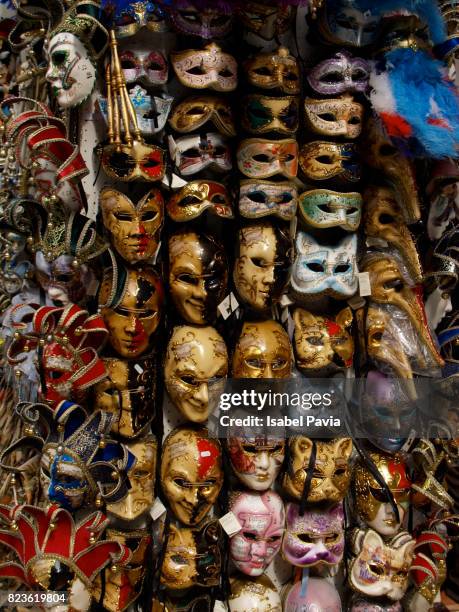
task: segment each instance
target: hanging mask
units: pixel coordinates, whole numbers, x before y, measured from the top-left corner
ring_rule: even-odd
[[[386,597],[393,601],[399,601],[404,595],[409,585],[409,571],[412,561],[415,542],[407,532],[401,532],[386,543],[380,535],[371,529],[358,529],[353,537],[352,548],[355,556],[351,562],[349,577],[349,582],[353,590],[372,597]]]
[[[242,378],[285,379],[291,376],[293,364],[293,351],[288,335],[284,329],[278,322],[270,320],[255,322],[248,322],[244,323],[233,354],[232,367],[233,378]]]
[[[239,10],[238,14],[243,26],[250,32],[255,34],[265,40],[271,40],[287,31],[295,14],[294,7],[287,5],[283,6],[271,5],[251,0],[248,0]]]
[[[319,13],[318,22],[318,29],[322,38],[328,43],[339,46],[343,45],[354,47],[365,47],[375,42],[379,31],[380,17],[378,9],[373,11],[370,10],[364,11],[354,6],[346,0],[333,0],[332,2],[324,3]]]
[[[190,181],[178,191],[173,193],[168,202],[166,207],[169,217],[176,222],[187,222],[200,216],[206,211],[224,219],[233,219],[232,201],[229,193],[223,184],[208,180],[202,179],[203,180]]]
[[[282,545],[282,554],[285,560],[295,567],[310,567],[318,565],[324,566],[336,566],[342,561],[344,549],[344,512],[341,502],[328,510],[307,510],[302,517],[299,513],[299,505],[289,502],[286,507],[286,515],[287,519],[286,530]]]
[[[205,134],[184,136],[176,140],[171,136],[169,136],[169,147],[170,155],[179,173],[183,176],[189,176],[197,173],[209,167],[220,172],[225,172],[232,169],[231,149],[223,137],[217,133],[209,133]]]
[[[171,52],[171,59],[173,67],[178,79],[182,85],[195,89],[204,89],[208,88],[222,92],[234,91],[237,87],[237,63],[233,56],[223,52],[219,46],[214,43],[209,43],[204,50],[190,50]]]
[[[131,50],[125,49],[119,53],[121,68],[127,85],[140,82],[147,86],[156,86],[166,84],[168,79],[168,65],[165,57],[159,50]]]
[[[232,25],[232,13],[228,8],[221,5],[215,8],[211,7],[205,8],[200,5],[190,0],[182,0],[177,7],[169,10],[169,14],[174,28],[180,33],[193,36],[198,36],[206,40],[223,38],[230,33]]]
[[[335,137],[343,137],[351,139],[357,138],[361,134],[364,109],[362,104],[355,102],[352,96],[346,95],[336,99],[320,99],[306,98],[304,103],[306,124],[311,131],[322,136]]]
[[[201,327],[182,326],[174,328],[167,350],[164,368],[165,386],[172,401],[183,417],[189,421],[196,423],[204,423],[213,412],[217,405],[220,393],[223,389],[228,370],[228,353],[223,339],[212,327]]]
[[[163,309],[164,293],[160,278],[152,268],[127,269],[127,277],[121,295],[115,297],[111,295],[113,291],[113,279],[110,274],[103,282],[99,294],[99,303],[102,315],[109,331],[109,341],[113,349],[123,358],[138,357],[151,347],[152,337],[159,325]]]
[[[226,292],[228,272],[228,266],[224,249],[222,245],[210,236],[185,230],[170,236],[168,248],[169,262],[169,284],[171,298],[178,312],[187,322],[198,325],[202,325],[212,321],[216,318],[218,305],[222,300]]]
[[[118,253],[128,262],[132,264],[149,260],[153,258],[159,246],[160,234],[164,220],[164,201],[161,193],[158,188],[153,188],[136,203],[122,193],[112,188],[104,188],[100,193],[100,207],[105,228],[109,232],[112,243]]]
[[[271,438],[264,436],[241,436],[228,438],[228,449],[230,461],[235,474],[242,484],[255,491],[266,491],[272,487],[279,472],[284,459],[285,451],[285,442],[283,439]]]
[[[252,219],[269,216],[275,216],[285,221],[289,221],[295,216],[297,205],[297,189],[294,183],[284,182],[279,183],[252,179],[240,181],[239,204],[239,212],[242,217]]]
[[[179,133],[186,134],[202,128],[206,123],[211,122],[219,132],[226,136],[231,137],[236,136],[236,131],[232,109],[230,104],[223,98],[217,96],[204,95],[198,96],[188,97],[177,105],[171,115],[169,122],[172,128]]]
[[[421,439],[412,451],[412,455],[414,462],[415,473],[412,488],[413,492],[412,501],[416,508],[426,509],[433,504],[446,511],[451,511],[455,503],[452,497],[447,491],[447,483],[444,478],[447,470],[447,461],[449,459],[445,450],[438,450],[430,439]],[[457,456],[457,446],[453,457]],[[451,430],[448,430],[448,436]],[[440,435],[444,435],[442,431]]]
[[[282,612],[282,606],[279,594],[271,580],[266,576],[261,576],[255,579],[234,577],[230,579],[231,585],[231,593],[228,600],[229,612],[257,612],[262,609],[265,612]]]
[[[392,507],[384,491],[366,466],[359,460],[354,468],[352,489],[355,495],[356,510],[360,518],[372,529],[384,536],[393,536],[400,530],[410,501],[411,482],[408,476],[407,467],[400,455],[386,455],[381,453],[371,452],[370,456],[393,495],[396,502],[399,514],[399,522],[397,520]]]
[[[337,95],[348,92],[358,92],[363,93],[368,90],[370,71],[370,66],[364,59],[352,57],[347,51],[337,52],[333,57],[318,63],[309,73],[307,77],[308,83],[314,91],[322,95]]]
[[[285,519],[284,508],[282,500],[274,491],[267,491],[263,493],[247,492],[236,492],[231,495],[229,507],[241,526],[241,530],[230,538],[229,550],[231,559],[238,570],[249,576],[261,576],[268,567],[280,549],[284,531]]]
[[[140,179],[146,181],[152,182],[161,181],[164,176],[166,168],[165,150],[157,145],[147,144],[138,140],[134,140],[132,144],[115,144],[111,143],[103,147],[101,158],[101,164],[105,173],[110,179],[126,182]]]
[[[347,492],[350,481],[350,472],[349,463],[353,447],[351,439],[347,438],[327,441],[315,441],[316,449],[316,458],[312,468],[312,478],[307,498],[307,503],[330,502],[337,502],[343,499]],[[293,499],[302,500],[304,485],[308,475],[308,470],[314,441],[304,436],[297,436],[289,440],[291,461],[289,469],[285,472],[282,483],[284,489]]]
[[[308,577],[306,590],[301,580],[296,582],[292,585],[287,587],[283,594],[283,608],[284,612],[303,612],[304,610],[318,612],[342,612],[342,606],[340,596],[335,586],[326,579],[323,578]]]
[[[291,262],[291,241],[287,233],[273,225],[268,221],[259,221],[254,224],[239,229],[238,238],[237,256],[234,264],[233,275],[234,282],[239,296],[247,305],[256,310],[263,311],[270,307],[274,302],[278,301],[288,281]]]
[[[292,269],[291,284],[294,291],[306,298],[312,298],[324,295],[330,295],[337,299],[346,299],[352,297],[356,292],[358,287],[357,272],[357,234],[351,234],[343,239],[335,247],[330,247],[319,244],[312,236],[300,231],[296,238],[296,245],[297,255]]]
[[[296,140],[288,139],[274,141],[256,138],[242,140],[237,151],[237,162],[240,172],[249,178],[261,179],[270,177],[279,174],[287,178],[296,178],[298,167],[298,145]]]
[[[210,438],[206,429],[194,429],[187,427],[179,427],[172,431],[165,439],[162,447],[161,468],[161,483],[166,498],[174,515],[185,525],[198,525],[208,513],[218,497],[223,483],[222,454],[220,443],[217,439]]]
[[[403,607],[399,601],[395,602],[389,600],[385,600],[382,602],[370,598],[363,598],[361,594],[357,594],[352,597],[350,604],[350,612],[403,612]]]
[[[136,35],[139,31],[145,28],[151,32],[155,32],[162,33],[167,31],[166,15],[164,10],[158,2],[133,2],[119,5],[124,7],[115,14],[114,19],[114,27],[117,39],[129,37]]]
[[[161,570],[161,583],[168,589],[179,591],[195,586],[210,587],[219,585],[222,570],[221,547],[221,528],[217,519],[206,523],[198,528],[175,527],[177,526],[170,524],[165,554]]]
[[[252,134],[274,133],[283,134],[289,136],[293,134],[298,130],[299,124],[299,100],[296,96],[272,97],[257,94],[253,94],[246,97],[243,101],[242,106],[241,125],[248,132]]]
[[[37,251],[35,257],[36,279],[41,288],[45,291],[53,304],[59,307],[68,305],[74,303],[83,303],[87,296],[87,292],[91,285],[95,280],[93,271],[85,263],[76,267],[73,265],[74,257],[69,255],[62,255],[51,261],[47,261],[42,251]]]
[[[306,178],[310,180],[319,181],[334,179],[341,182],[358,182],[361,177],[361,165],[359,161],[355,144],[351,143],[337,143],[325,141],[313,141],[302,146],[299,153],[299,161],[300,167]]]
[[[430,240],[439,240],[446,231],[459,223],[459,167],[456,160],[448,159],[442,159],[435,162],[431,170],[431,179],[428,184],[426,190],[429,200],[429,211],[427,225],[427,232]]]
[[[259,53],[244,63],[244,69],[249,83],[252,85],[261,89],[278,89],[286,94],[300,94],[300,71],[297,59],[291,55],[288,49],[284,47],[279,47],[276,51],[272,51]]]
[[[356,231],[360,224],[363,205],[363,198],[358,192],[340,193],[324,189],[315,189],[302,193],[299,197],[299,210],[300,216],[305,223],[309,226],[322,229],[333,227],[341,227],[347,231]]]

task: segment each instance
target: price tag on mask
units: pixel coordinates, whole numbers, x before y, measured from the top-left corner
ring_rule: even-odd
[[[362,272],[358,274],[359,286],[359,293],[361,297],[371,296],[372,292],[371,287],[370,277],[368,272]]]
[[[233,292],[226,296],[224,300],[218,305],[218,310],[225,321],[233,312],[238,311],[239,304]]]
[[[228,612],[228,609],[226,605],[223,601],[219,600],[216,600],[214,604],[213,612]]]
[[[150,511],[150,515],[154,521],[161,517],[162,515],[166,513],[166,509],[165,507],[159,498],[156,498],[154,503]]]
[[[230,537],[241,531],[242,527],[233,512],[230,511],[218,520],[219,521],[223,529],[227,534]]]

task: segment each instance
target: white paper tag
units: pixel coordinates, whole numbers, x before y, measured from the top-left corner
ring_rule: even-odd
[[[295,239],[297,227],[298,219],[296,216],[292,218],[290,224],[290,235],[292,239]]]
[[[287,320],[289,315],[289,311],[288,307],[284,308],[283,307],[281,314],[281,321],[284,325]]]
[[[223,318],[226,320],[230,315],[238,309],[239,304],[233,292],[226,296],[222,302],[218,306],[218,310]]]
[[[144,370],[140,365],[141,364],[136,363],[134,366],[134,368],[139,374],[143,374]]]
[[[229,610],[224,602],[220,600],[216,600],[214,604],[213,612],[226,612]]]
[[[166,513],[166,509],[161,500],[157,497],[150,511],[150,515],[154,521],[156,520],[165,513]]]
[[[294,333],[295,327],[295,325],[293,319],[290,314],[290,312],[288,312],[287,325],[287,329],[288,335],[291,341],[292,341]]]
[[[286,307],[294,303],[286,293],[285,293],[281,295],[280,302],[279,302],[282,307]]]
[[[230,511],[219,519],[220,524],[229,537],[231,537],[237,533],[241,531],[242,527],[233,512]]]
[[[161,241],[159,241],[158,246],[153,256],[152,260],[152,264],[154,265],[156,264],[158,255],[160,251],[161,245]]]
[[[368,272],[358,272],[359,288],[359,293],[361,297],[371,296],[372,291],[371,290],[371,286],[370,277]]]

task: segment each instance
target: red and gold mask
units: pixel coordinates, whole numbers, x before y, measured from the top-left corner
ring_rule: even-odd
[[[224,219],[233,219],[232,202],[229,194],[225,186],[218,182],[202,179],[203,180],[190,181],[178,191],[173,193],[167,204],[167,212],[171,219],[176,222],[185,222],[196,218],[207,211],[216,215]]]

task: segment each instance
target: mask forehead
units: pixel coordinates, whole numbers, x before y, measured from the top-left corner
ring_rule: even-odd
[[[167,377],[169,370],[171,375],[176,371],[192,371],[201,379],[210,378],[221,371],[227,365],[227,352],[225,344],[221,336],[212,328],[195,328],[184,326],[175,330],[169,342],[165,367]]]

